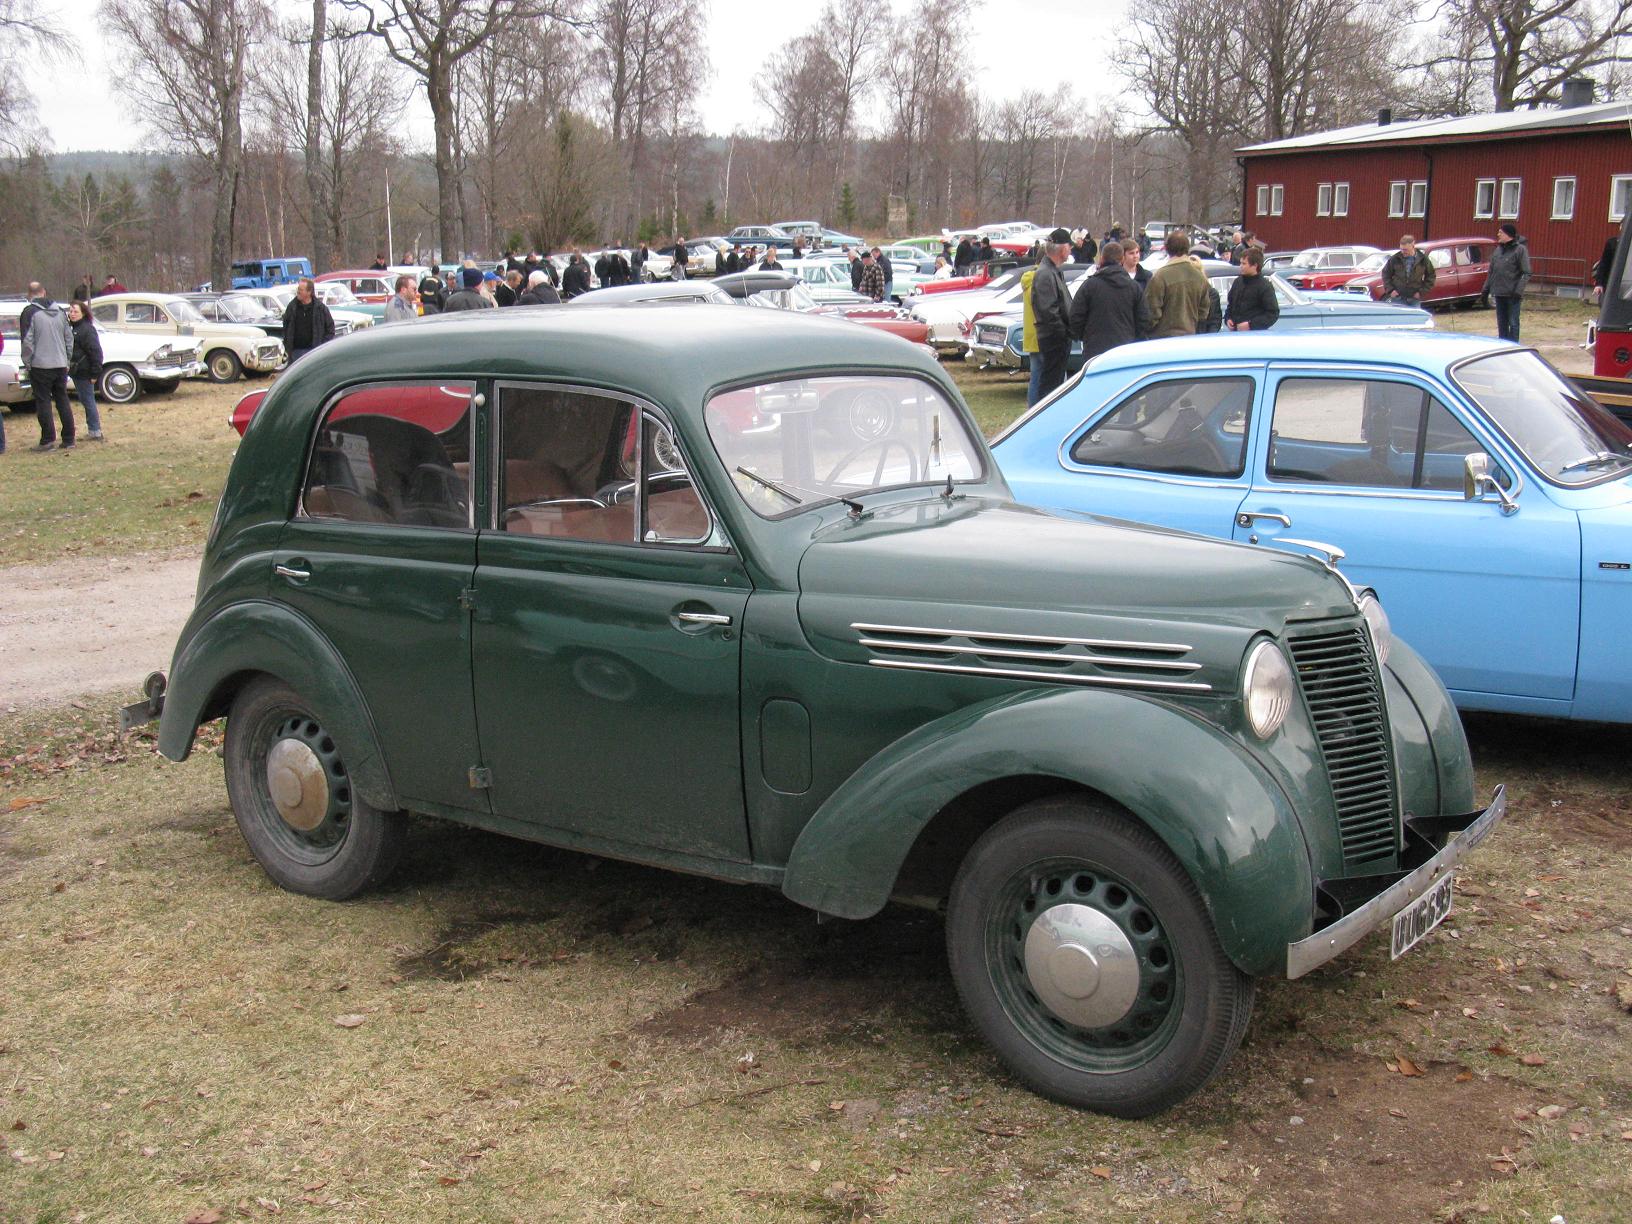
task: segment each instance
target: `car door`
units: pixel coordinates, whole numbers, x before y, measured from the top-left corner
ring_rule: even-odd
[[[1159,371],[1124,389],[1063,436],[1054,454],[1043,454],[1043,448],[1017,459],[1023,474],[1012,478],[1018,499],[1052,508],[1121,517],[1227,538],[1248,485],[1247,458],[1261,367],[1242,365]],[[1081,382],[1066,396],[1092,395],[1097,383]]]
[[[1296,538],[1335,545],[1346,553],[1340,567],[1352,583],[1375,588],[1397,632],[1425,656],[1452,691],[1568,701],[1573,693],[1579,607],[1579,539],[1576,518],[1540,496],[1523,499],[1518,513],[1505,515],[1496,500],[1463,500],[1463,457],[1484,450],[1500,465],[1500,452],[1472,426],[1460,400],[1406,374],[1271,370],[1262,412],[1267,424],[1253,459],[1254,481],[1236,520],[1235,537],[1269,545]]]
[[[509,819],[608,841],[659,847],[704,858],[748,859],[739,719],[739,634],[751,585],[738,556],[725,545],[659,410],[620,394],[547,384],[516,382],[496,386],[499,480],[494,522],[480,536],[472,646],[476,703],[484,765],[490,769],[494,812]]]
[[[470,673],[469,593],[476,561],[476,535],[470,499],[474,384],[403,382],[349,388],[329,406],[315,435],[300,502],[280,538],[272,589],[275,597],[311,620],[338,649],[367,702],[394,786],[406,804],[487,812],[487,792],[474,787],[471,771],[480,764]]]

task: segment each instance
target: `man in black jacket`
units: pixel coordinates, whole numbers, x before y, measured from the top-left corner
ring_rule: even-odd
[[[962,237],[957,245],[953,261],[955,275],[961,277],[968,275],[970,267],[973,261],[973,247],[968,237]]]
[[[564,300],[569,300],[590,290],[590,270],[582,255],[574,251],[562,280],[561,294]]]
[[[518,299],[517,305],[559,304],[561,299],[554,287],[550,284],[547,275],[540,269],[530,274],[527,288]]]
[[[1123,249],[1119,243],[1109,241],[1101,249],[1099,270],[1086,277],[1078,288],[1070,310],[1069,329],[1071,336],[1083,340],[1085,361],[1122,344],[1144,338],[1150,322],[1142,288],[1134,282],[1122,265]]]
[[[461,288],[448,296],[443,311],[449,313],[494,308],[494,300],[485,296],[479,291],[483,277],[482,270],[473,266],[460,269],[459,273]]]
[[[1225,324],[1228,329],[1238,331],[1260,331],[1272,327],[1279,317],[1279,304],[1273,286],[1263,271],[1264,253],[1259,247],[1248,245],[1242,251],[1240,257],[1240,273],[1229,288]]]
[[[1055,228],[1046,238],[1043,257],[1038,263],[1030,288],[1036,339],[1039,351],[1035,359],[1041,363],[1042,371],[1037,386],[1039,400],[1045,397],[1064,382],[1071,343],[1070,318],[1070,296],[1059,268],[1070,259],[1070,234],[1062,228]]]
[[[431,265],[426,276],[419,283],[418,288],[425,315],[440,313],[445,306],[446,296],[443,290],[440,268],[436,265]]]
[[[296,295],[287,305],[282,319],[283,340],[290,365],[319,345],[334,339],[335,329],[332,316],[327,305],[315,297],[315,285],[311,278],[301,277],[297,283]]]
[[[1141,253],[1138,243],[1134,240],[1119,241],[1122,249],[1122,265],[1124,270],[1135,283],[1143,290],[1153,277],[1153,273],[1141,264]]]

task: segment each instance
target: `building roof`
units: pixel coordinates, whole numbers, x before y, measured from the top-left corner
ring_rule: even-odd
[[[1563,129],[1625,125],[1632,131],[1632,102],[1612,101],[1565,109],[1545,109],[1479,114],[1451,118],[1403,119],[1387,124],[1363,124],[1238,148],[1237,154],[1273,154],[1359,146],[1407,143],[1430,143],[1547,133]]]

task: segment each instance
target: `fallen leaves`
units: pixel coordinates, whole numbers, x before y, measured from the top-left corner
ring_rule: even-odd
[[[223,1219],[223,1213],[218,1209],[211,1208],[195,1212],[185,1217],[184,1224],[220,1224]]]
[[[336,1026],[347,1029],[354,1029],[363,1025],[368,1019],[367,1015],[351,1013],[334,1016],[333,1022]]]
[[[1422,1067],[1403,1055],[1399,1055],[1395,1060],[1387,1063],[1388,1069],[1407,1077],[1422,1077],[1427,1074]]]
[[[1548,1061],[1544,1056],[1533,1053],[1525,1053],[1519,1057],[1519,1061],[1522,1065],[1530,1067],[1537,1067],[1545,1065]]]
[[[1091,1167],[1089,1171],[1092,1176],[1104,1180],[1110,1179],[1112,1175],[1112,1170],[1107,1166],[1100,1165]]]
[[[44,804],[47,800],[41,797],[18,797],[10,800],[7,805],[8,811],[13,813],[24,810],[29,807]]]

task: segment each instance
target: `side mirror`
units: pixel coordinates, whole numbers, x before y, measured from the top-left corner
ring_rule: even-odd
[[[1474,452],[1465,456],[1463,493],[1465,501],[1480,500],[1486,492],[1493,492],[1497,495],[1503,515],[1510,515],[1517,512],[1518,508],[1516,501],[1490,472],[1491,463],[1488,455],[1482,452]]]

